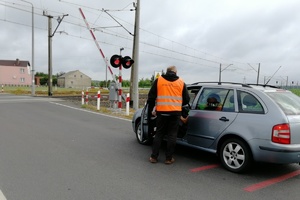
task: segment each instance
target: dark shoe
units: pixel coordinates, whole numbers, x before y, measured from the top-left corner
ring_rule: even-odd
[[[157,163],[158,162],[156,158],[154,158],[150,157],[149,159],[150,163]]]
[[[168,160],[170,159],[165,160],[165,164],[169,165],[170,164],[174,163],[175,161],[175,159],[173,157],[172,159]]]

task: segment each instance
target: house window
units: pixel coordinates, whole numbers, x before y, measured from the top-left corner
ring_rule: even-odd
[[[82,78],[82,75],[79,76]]]
[[[20,78],[20,82],[24,83],[25,82],[25,78]]]
[[[76,75],[73,76],[76,77]]]
[[[71,81],[71,84],[73,84],[73,81]]]
[[[25,69],[24,68],[20,68],[20,73],[23,74],[25,73]]]

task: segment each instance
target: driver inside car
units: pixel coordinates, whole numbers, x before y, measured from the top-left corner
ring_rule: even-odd
[[[207,103],[205,108],[203,109],[208,110],[216,110],[220,111],[222,108],[222,106],[220,104],[221,101],[219,95],[215,94],[211,94],[207,99]]]

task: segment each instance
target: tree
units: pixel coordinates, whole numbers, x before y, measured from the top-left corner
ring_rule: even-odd
[[[152,75],[151,78],[151,85],[152,85],[155,79],[154,75]]]
[[[35,76],[44,77],[48,77],[48,74],[46,74],[42,72],[36,72]]]
[[[42,77],[40,80],[40,84],[43,85],[47,85],[48,79],[48,77]]]
[[[35,76],[40,77],[41,77],[40,80],[40,84],[43,85],[47,85],[48,81],[48,74],[46,74],[42,72],[36,72]],[[57,76],[52,76],[52,85],[56,85],[57,83],[57,77],[59,73],[58,72]],[[64,72],[60,72],[60,74],[63,73],[64,75]]]
[[[147,87],[151,87],[152,84],[150,79],[146,78],[147,79],[142,78],[139,82],[139,87],[143,88]]]
[[[57,73],[57,77],[59,77],[67,73],[60,71],[62,72]]]

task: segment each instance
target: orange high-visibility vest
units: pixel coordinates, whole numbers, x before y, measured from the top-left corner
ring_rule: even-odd
[[[181,111],[182,109],[182,93],[184,85],[184,84],[183,80],[179,78],[175,81],[172,82],[167,80],[160,76],[158,79],[157,85],[157,89],[156,108],[157,111]]]

